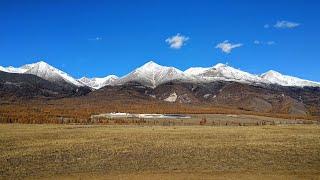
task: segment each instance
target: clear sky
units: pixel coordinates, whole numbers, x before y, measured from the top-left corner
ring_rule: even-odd
[[[17,66],[42,60],[78,78],[82,76],[100,77],[112,74],[121,76],[150,60],[166,66],[174,66],[182,70],[192,66],[211,66],[219,62],[226,63],[234,67],[253,73],[259,74],[271,69],[287,74],[320,82],[320,1],[314,0],[261,0],[257,1],[231,0],[216,1],[212,0],[183,0],[179,1],[169,0],[126,0],[103,1],[55,0],[0,0],[0,66]]]

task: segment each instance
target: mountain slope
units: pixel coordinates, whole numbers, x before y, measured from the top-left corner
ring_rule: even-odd
[[[30,74],[10,73],[0,71],[0,100],[13,100],[19,98],[58,98],[74,96],[84,95],[90,92],[90,89],[83,87],[78,87],[74,85],[68,83],[60,84],[43,79],[35,75]]]
[[[117,86],[107,86],[80,98],[89,105],[95,106],[98,104],[104,105],[119,104],[133,105],[139,103],[146,104],[151,103],[160,104],[164,106],[174,104],[183,106],[208,107],[213,107],[230,108],[255,112],[277,114],[286,114],[306,116],[307,115],[320,116],[320,87],[290,87],[274,85],[260,86],[243,83],[228,81],[215,81],[207,83],[200,83],[196,84],[192,83],[175,81],[177,82],[169,82],[158,85],[156,88],[151,88],[138,83],[129,83]],[[158,106],[154,106],[156,111]]]

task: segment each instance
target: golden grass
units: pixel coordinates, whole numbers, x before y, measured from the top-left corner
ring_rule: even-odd
[[[185,179],[209,179],[213,178],[222,179],[267,179],[274,178],[283,179],[320,178],[320,125],[265,126],[252,126],[248,127],[228,126],[221,127],[203,126],[176,126],[172,127],[154,126],[114,126],[82,125],[40,125],[0,124],[0,177],[4,179],[29,178],[49,178],[53,179],[62,178],[68,179],[72,178],[77,179],[81,178],[112,179],[116,178],[131,179],[166,179],[170,178]]]

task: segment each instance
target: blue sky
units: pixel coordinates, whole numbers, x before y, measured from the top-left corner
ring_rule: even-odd
[[[17,66],[42,60],[76,77],[86,76],[93,77],[101,77],[110,74],[121,76],[152,59],[161,65],[174,66],[182,70],[192,66],[211,66],[219,62],[225,63],[249,72],[259,74],[271,69],[287,74],[320,82],[320,12],[320,1],[310,0],[271,0],[259,1],[229,0],[219,1],[207,0],[171,1],[161,0],[150,1],[128,0],[100,1],[26,0],[20,1],[8,0],[0,0],[0,65],[5,66],[11,65]],[[224,47],[225,52],[216,47]]]

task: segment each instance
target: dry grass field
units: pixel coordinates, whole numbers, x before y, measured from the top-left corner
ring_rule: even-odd
[[[0,124],[0,179],[36,178],[47,179],[176,179],[320,179],[320,125],[237,126],[154,126],[70,125]]]

